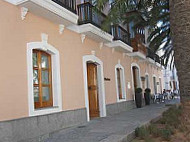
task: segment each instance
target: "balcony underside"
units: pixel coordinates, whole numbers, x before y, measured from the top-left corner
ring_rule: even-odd
[[[118,51],[126,53],[132,53],[133,52],[133,48],[125,43],[119,40],[115,40],[117,41],[113,41],[109,43],[105,44],[107,46],[111,48],[115,48],[116,51]]]
[[[160,68],[162,68],[162,65],[161,64],[156,62],[156,66]]]
[[[147,57],[147,59],[148,63],[149,63],[156,66],[157,67],[162,68],[162,65],[161,64],[156,62],[152,59],[149,57]]]
[[[26,1],[22,1],[16,4],[19,5],[17,6],[28,8],[29,12],[30,12],[36,15],[40,16],[53,22],[57,24],[62,24],[66,26],[73,25],[73,24],[77,24],[78,16],[72,12],[65,8],[59,5],[51,0],[24,0]]]
[[[149,57],[147,57],[147,61],[151,64],[155,64],[155,61]]]
[[[86,35],[88,37],[91,39],[92,39],[98,42],[102,42],[104,43],[111,42],[113,38],[113,36],[106,32],[105,32],[99,28],[89,23],[88,24],[78,25],[69,26],[68,29],[69,29],[75,32]]]
[[[132,57],[138,58],[140,60],[146,60],[146,56],[142,53],[138,51],[139,52],[128,53],[129,56]]]

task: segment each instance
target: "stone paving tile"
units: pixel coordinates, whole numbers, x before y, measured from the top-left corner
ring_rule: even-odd
[[[149,106],[145,106],[145,107],[138,109],[132,109],[132,110],[111,116],[90,121],[90,122],[83,125],[78,126],[61,130],[61,131],[53,133],[49,139],[44,142],[117,142],[123,137],[134,131],[137,127],[142,125],[161,115],[168,107],[164,105],[166,104],[160,103],[162,104],[153,104]],[[174,102],[173,101],[172,104],[180,102],[178,100]]]

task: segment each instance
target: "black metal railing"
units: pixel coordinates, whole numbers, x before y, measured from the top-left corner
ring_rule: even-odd
[[[147,48],[147,57],[151,58],[151,59],[160,64],[164,63],[163,62],[163,61],[159,55],[154,53],[150,48]]]
[[[77,6],[78,8],[79,22],[78,20],[79,25],[84,24],[90,23],[96,26],[97,27],[101,28],[102,25],[104,20],[106,19],[106,15],[101,12],[100,12],[89,2],[85,2],[87,3],[80,4]]]
[[[67,9],[76,14],[76,0],[51,0],[54,2]]]
[[[155,53],[149,48],[147,48],[147,57],[152,58],[150,59],[155,60]]]
[[[164,66],[165,66],[165,63],[163,58],[161,58],[161,65]]]
[[[161,63],[160,58],[156,53],[155,55],[155,61],[160,64]]]
[[[143,27],[138,27],[140,28],[137,28],[135,32],[135,36],[139,39],[140,42],[145,43],[145,31]]]
[[[114,40],[120,40],[124,42],[125,43],[130,45],[131,44],[130,39],[130,33],[125,29],[119,25],[112,25],[111,28],[112,35],[114,36]]]

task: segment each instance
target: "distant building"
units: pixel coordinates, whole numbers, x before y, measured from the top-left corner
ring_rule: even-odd
[[[179,90],[179,83],[177,73],[177,71],[175,67],[172,69],[169,68],[171,67],[167,67],[167,68],[163,70],[164,84],[164,89],[165,89],[169,91],[173,91],[172,92],[175,90]]]

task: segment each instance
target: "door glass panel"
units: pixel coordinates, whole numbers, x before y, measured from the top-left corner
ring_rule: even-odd
[[[43,94],[42,92],[43,100],[44,101],[49,101],[50,99],[50,92],[49,87],[42,87],[42,90]]]
[[[42,84],[49,84],[49,74],[47,70],[43,70],[45,71],[42,71]]]
[[[48,68],[49,66],[48,61],[48,57],[45,55],[41,54],[41,67],[44,68]]]
[[[38,67],[37,61],[38,57],[37,59],[37,53],[33,53],[33,67]]]
[[[34,87],[33,94],[34,92],[34,102],[39,102],[39,87]]]
[[[33,70],[33,84],[39,84],[38,77],[38,70]]]

